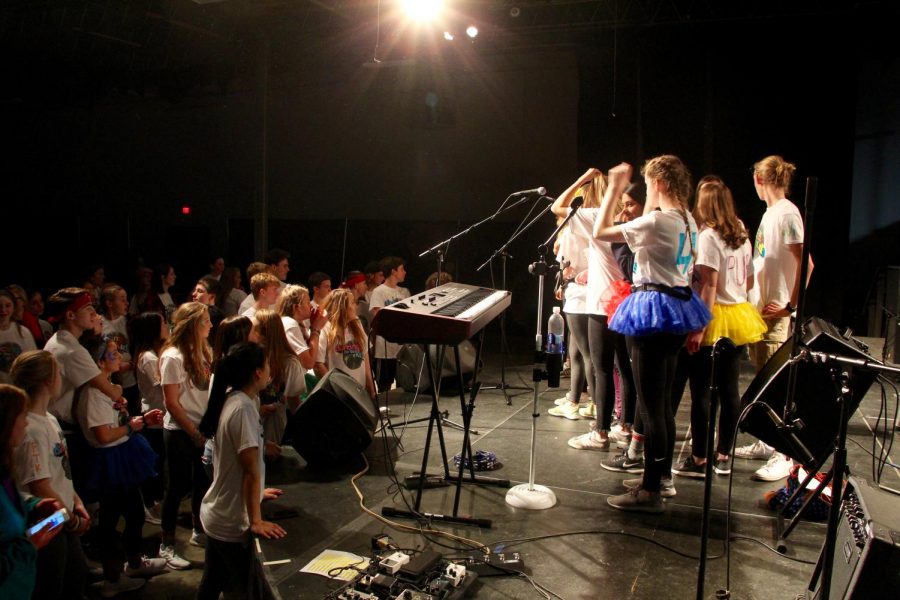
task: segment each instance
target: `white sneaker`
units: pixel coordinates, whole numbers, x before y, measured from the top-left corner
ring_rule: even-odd
[[[566,418],[572,420],[576,420],[580,419],[578,411],[578,406],[576,403],[568,402],[566,403],[555,407],[548,410],[548,415]]]
[[[597,419],[596,410],[596,406],[592,401],[590,403],[584,406],[579,407],[578,412],[582,418],[593,419]]]
[[[144,556],[139,567],[134,568],[126,564],[124,571],[125,575],[129,577],[151,577],[166,571],[167,561],[165,558],[149,558]]]
[[[632,433],[623,431],[620,426],[618,429],[612,429],[609,433],[609,438],[611,442],[616,444],[619,448],[627,448],[630,443]]]
[[[566,404],[567,403],[571,401],[569,399],[568,394],[564,396],[554,400],[554,404],[557,406],[561,406]]]
[[[751,478],[755,480],[766,481],[777,481],[785,478],[788,476],[793,465],[792,460],[779,452],[774,452],[766,465],[755,471]]]
[[[596,432],[592,431],[591,432],[578,436],[572,438],[568,440],[568,445],[573,448],[580,450],[585,450],[608,451],[610,447],[610,443],[609,440],[602,440]]]
[[[194,546],[205,548],[206,542],[207,537],[205,533],[193,530],[189,543]]]
[[[735,449],[734,455],[739,458],[761,460],[766,460],[770,459],[774,452],[774,448],[760,440],[756,442],[746,446],[739,447]]]
[[[143,579],[137,579],[129,577],[122,574],[116,582],[104,581],[99,584],[99,591],[102,598],[111,598],[123,593],[139,589],[145,585],[146,581]]]
[[[174,570],[185,570],[191,568],[191,563],[185,559],[176,554],[174,546],[168,546],[160,545],[159,552],[159,558],[165,559],[167,567]]]
[[[156,503],[153,507],[149,508],[145,507],[145,522],[155,525],[161,525],[161,503]]]

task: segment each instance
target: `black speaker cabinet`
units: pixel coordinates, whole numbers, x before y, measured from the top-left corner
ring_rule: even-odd
[[[829,597],[831,600],[852,599],[863,600],[896,597],[900,588],[900,498],[869,485],[865,481],[850,477],[842,503],[837,533]],[[822,594],[819,583],[811,596],[818,599]]]
[[[828,365],[801,362],[797,363],[795,403],[797,409],[794,417],[802,420],[804,427],[797,433],[798,437],[817,459],[825,459],[832,450],[839,423],[840,413]],[[788,395],[790,363],[794,338],[790,338],[765,365],[748,387],[742,398],[742,408],[754,401],[760,401],[770,406],[779,417],[783,414]],[[806,322],[800,344],[813,351],[867,360],[877,363],[855,340],[843,336],[833,325],[815,316]],[[793,454],[777,432],[762,406],[753,407],[741,425],[741,430],[747,432],[788,455]],[[839,366],[849,371],[852,393],[850,412],[856,408],[878,374],[872,370]]]
[[[365,389],[358,384],[351,376],[334,368],[323,377],[291,418],[292,444],[296,450],[311,466],[330,466],[342,464],[351,458],[357,456],[371,444],[378,417],[375,405]]]

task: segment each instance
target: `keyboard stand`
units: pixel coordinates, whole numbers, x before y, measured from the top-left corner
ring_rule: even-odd
[[[494,485],[508,488],[510,484],[509,480],[476,476],[472,459],[473,455],[470,440],[471,419],[474,408],[475,398],[480,387],[477,381],[478,371],[476,367],[468,399],[466,399],[458,345],[453,345],[459,389],[460,404],[463,417],[463,440],[459,470],[455,476],[451,476],[447,458],[447,453],[444,439],[441,414],[438,403],[440,388],[433,363],[428,357],[430,346],[435,346],[438,364],[442,365],[446,346],[425,344],[426,363],[433,383],[431,387],[432,403],[417,491],[413,511],[404,511],[388,507],[382,507],[382,515],[386,516],[408,518],[423,518],[477,526],[483,528],[491,528],[492,520],[458,515],[461,487],[463,482],[481,485]],[[425,486],[429,455],[433,432],[437,428],[445,480],[454,484],[456,488],[452,515],[425,513],[420,511],[422,493]],[[479,333],[476,356],[476,366],[480,361],[484,338],[484,329]],[[469,475],[464,473],[467,460],[469,464]]]

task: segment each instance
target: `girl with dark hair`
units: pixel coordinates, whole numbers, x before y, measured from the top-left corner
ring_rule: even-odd
[[[152,312],[145,312],[133,318],[130,325],[132,347],[138,388],[140,392],[141,414],[154,410],[160,410],[165,415],[165,407],[159,367],[159,358],[163,345],[170,335],[168,326],[160,313]],[[165,486],[163,474],[166,456],[162,424],[153,424],[144,428],[141,433],[145,436],[158,457],[156,468],[157,475],[148,479],[142,488],[146,522],[157,525],[161,524],[161,504],[164,494]]]
[[[173,267],[167,263],[161,263],[155,267],[150,284],[150,289],[139,308],[140,312],[159,312],[165,316],[167,322],[171,322],[176,305],[170,293],[170,288],[175,285],[176,275]]]
[[[36,575],[37,551],[45,547],[62,531],[62,527],[49,524],[28,538],[25,533],[27,527],[63,507],[55,498],[42,499],[31,496],[23,498],[17,489],[13,475],[12,462],[13,452],[24,441],[27,424],[27,394],[19,388],[5,384],[0,384],[0,454],[0,598],[30,598],[35,585]]]
[[[254,535],[269,539],[283,538],[287,534],[279,525],[262,520],[260,505],[265,496],[263,487],[264,473],[262,432],[259,419],[259,393],[269,384],[270,372],[265,350],[256,344],[248,342],[235,345],[217,364],[208,406],[199,426],[201,433],[215,440],[213,456],[215,478],[202,501],[200,517],[207,536],[204,572],[197,595],[198,599],[218,599],[221,593],[244,596],[248,589],[264,589],[267,584],[261,570],[252,540]]]

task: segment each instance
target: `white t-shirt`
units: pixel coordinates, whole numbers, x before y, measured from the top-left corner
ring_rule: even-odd
[[[44,349],[52,354],[59,365],[62,382],[60,397],[50,405],[49,409],[51,413],[59,419],[67,423],[75,423],[75,418],[72,414],[72,407],[75,390],[99,374],[100,370],[88,352],[69,331],[59,330],[48,341]]]
[[[289,344],[293,350],[298,355],[306,351],[309,347],[302,328],[296,320],[288,316],[282,316],[281,318]]]
[[[141,409],[143,413],[156,409],[166,412],[159,370],[159,360],[154,350],[148,350],[141,354],[136,365],[137,383],[141,396]],[[159,429],[163,427],[160,425],[147,425],[148,428]]]
[[[637,285],[652,283],[675,287],[688,286],[691,280],[693,263],[692,248],[696,249],[697,241],[697,226],[692,216],[674,208],[661,211],[653,211],[634,220],[620,225],[627,244],[634,253],[634,262],[633,283]]]
[[[318,358],[329,368],[339,369],[352,376],[362,387],[366,389],[366,376],[365,351],[368,339],[361,340],[362,345],[356,342],[351,331],[345,329],[343,342],[337,341],[330,350],[327,346],[328,335],[331,329],[331,323],[327,323],[320,334]]]
[[[734,249],[727,245],[716,229],[705,228],[699,233],[696,264],[711,268],[718,273],[715,303],[729,305],[739,304],[747,301],[747,279],[753,275],[753,264],[751,258],[751,245],[748,239],[739,249]]]
[[[110,336],[117,345],[123,362],[132,362],[132,357],[130,350],[129,339],[128,335],[126,318],[124,315],[112,320],[108,320],[105,316],[101,316],[102,327],[102,331],[104,335]],[[120,371],[118,375],[123,388],[133,387],[137,383],[134,370]]]
[[[255,300],[252,294],[247,294],[245,298],[241,302],[239,306],[237,314],[242,316],[248,309],[254,305]]]
[[[251,319],[255,317],[258,311],[255,304],[251,304],[248,308],[240,313],[240,315]]]
[[[88,444],[95,448],[110,448],[128,441],[129,435],[124,436],[106,444],[101,444],[91,428],[106,425],[113,427],[120,426],[120,413],[113,405],[113,401],[99,390],[91,386],[87,386],[81,390],[76,408],[77,418],[83,434]]]
[[[559,249],[556,260],[560,263],[560,270],[565,269],[566,263],[577,274],[588,268],[588,239],[575,233],[570,225],[564,229],[559,237]],[[586,312],[586,306],[587,286],[578,284],[575,280],[570,280],[566,285],[564,303],[562,310],[567,313],[574,314],[582,314]]]
[[[606,305],[612,297],[611,282],[623,279],[621,268],[612,251],[610,243],[599,240],[593,234],[594,227],[599,221],[599,209],[595,208],[583,209],[577,210],[570,223],[573,233],[587,242],[588,246],[587,262],[588,274],[588,279],[585,303],[585,312],[589,314],[602,315],[607,315]]]
[[[159,360],[160,372],[160,380],[162,385],[173,384],[179,384],[181,393],[179,399],[182,406],[191,422],[195,425],[199,424],[206,410],[208,402],[208,388],[201,389],[196,387],[184,367],[182,352],[176,348],[171,347],[164,350]],[[164,429],[169,430],[180,430],[181,428],[168,411],[164,419]]]
[[[804,227],[798,208],[787,199],[781,199],[765,211],[756,235],[753,261],[756,275],[756,283],[750,295],[750,301],[761,311],[769,302],[783,307],[790,301],[799,266],[787,246],[794,244],[802,244],[804,237]]]
[[[240,452],[248,448],[258,447],[258,466],[260,477],[260,488],[257,502],[261,502],[265,476],[263,444],[258,401],[239,391],[234,391],[226,398],[216,432],[213,454],[214,478],[201,503],[200,516],[204,531],[212,538],[227,542],[242,542],[248,538],[250,525],[243,494],[243,471],[238,456]]]
[[[18,484],[23,493],[28,493],[27,484],[49,478],[50,487],[62,498],[65,508],[71,512],[74,508],[75,491],[73,484],[66,441],[56,418],[50,414],[44,415],[28,412],[25,439],[16,449],[14,457]]]
[[[381,284],[373,290],[369,303],[370,311],[386,307],[409,297],[410,293],[408,289],[400,286],[395,287],[391,287],[386,284]],[[384,358],[391,359],[396,358],[400,351],[401,345],[396,343],[388,342],[380,336],[376,336],[374,354],[375,358]]]
[[[222,303],[222,310],[225,316],[234,316],[240,314],[240,307],[242,303],[248,296],[246,293],[239,289],[233,288],[225,298]]]
[[[5,330],[0,330],[0,372],[5,376],[5,380],[8,381],[8,374],[15,359],[23,352],[37,349],[34,337],[28,329],[11,320],[9,327]]]

